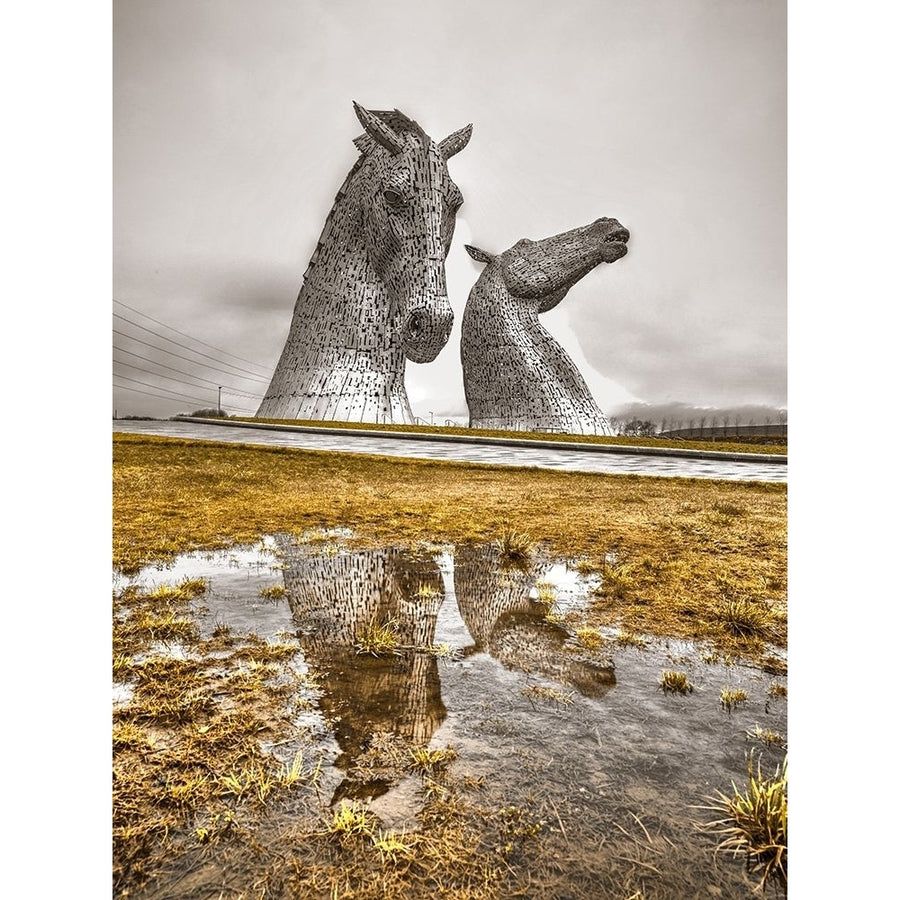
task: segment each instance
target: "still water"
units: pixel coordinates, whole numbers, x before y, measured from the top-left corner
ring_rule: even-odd
[[[701,808],[716,791],[745,786],[750,754],[770,773],[785,758],[787,703],[775,686],[785,686],[787,679],[747,666],[722,663],[692,643],[649,639],[641,647],[622,645],[614,628],[597,635],[579,631],[579,618],[600,578],[580,574],[571,561],[537,558],[525,570],[503,565],[496,546],[357,549],[335,534],[311,541],[275,536],[258,545],[214,554],[188,554],[166,569],[148,568],[132,579],[116,576],[116,588],[134,582],[146,588],[196,577],[208,578],[209,590],[193,608],[204,638],[219,625],[273,640],[289,632],[303,647],[294,665],[315,675],[318,689],[294,720],[322,756],[322,804],[335,805],[344,799],[366,804],[387,829],[415,830],[424,804],[422,783],[394,762],[396,745],[455,749],[452,768],[478,789],[481,801],[499,810],[527,809],[541,818],[540,859],[526,897],[570,897],[745,898],[756,884],[739,860],[713,852],[717,840],[699,826],[715,817]],[[396,643],[395,652],[375,657],[359,652],[360,636],[386,624]],[[690,695],[664,693],[659,686],[662,670],[683,670],[695,687]],[[729,711],[719,702],[722,687],[745,690],[748,699]],[[127,702],[127,686],[115,685],[114,702]],[[763,729],[782,737],[766,744],[756,736]],[[270,748],[289,761],[293,747]]]

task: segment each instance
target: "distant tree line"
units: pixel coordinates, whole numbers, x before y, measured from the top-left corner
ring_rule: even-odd
[[[656,435],[658,430],[654,422],[647,420],[641,421],[636,416],[629,420],[612,417],[610,423],[613,429],[618,435],[627,436],[652,437]]]
[[[773,422],[773,417],[768,417],[761,423],[751,417],[745,423],[740,417],[728,414],[695,417],[684,419],[668,419],[664,417],[659,423],[634,417],[610,417],[610,423],[616,435],[640,437],[668,436],[692,439],[720,439],[732,437],[772,436],[777,435],[787,438],[787,414],[782,412]]]

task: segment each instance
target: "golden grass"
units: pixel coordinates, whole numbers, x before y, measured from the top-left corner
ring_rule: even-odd
[[[666,670],[661,673],[659,687],[666,693],[672,693],[687,694],[693,692],[694,688],[686,673],[677,671]]]
[[[453,747],[437,748],[415,747],[410,749],[410,757],[413,768],[432,776],[437,772],[446,768],[451,762],[457,758],[457,752]]]
[[[504,567],[527,567],[535,550],[535,543],[528,534],[506,527],[496,542],[500,553],[500,564]]]
[[[735,689],[727,687],[722,687],[720,694],[720,702],[724,709],[729,712],[739,704],[747,702],[748,696],[746,692],[742,689]]]
[[[351,528],[357,543],[420,546],[502,541],[503,532],[526,534],[533,551],[582,560],[582,570],[604,575],[578,636],[583,645],[595,642],[602,625],[618,629],[620,642],[638,644],[645,633],[707,638],[727,654],[765,657],[767,640],[783,647],[786,570],[786,490],[783,485],[739,484],[507,469],[121,435],[114,437],[114,565],[127,574],[187,551],[224,548],[280,532],[329,538],[329,529]],[[141,885],[213,862],[250,896],[455,897],[473,900],[513,895],[516,876],[507,864],[541,829],[535,818],[511,807],[504,816],[470,802],[452,774],[452,750],[423,750],[404,756],[406,771],[421,776],[426,803],[418,830],[409,834],[382,833],[345,815],[350,835],[335,840],[342,824],[320,818],[317,759],[305,759],[288,698],[299,689],[288,665],[299,645],[271,642],[218,625],[209,640],[201,640],[190,614],[206,583],[188,582],[144,593],[131,587],[114,596],[113,674],[130,688],[130,699],[114,710],[114,888],[118,897],[140,895]],[[743,598],[768,612],[765,633],[735,631],[722,621],[723,604]],[[285,830],[269,812],[282,803],[315,811],[316,817]],[[570,703],[570,696],[534,690],[529,700]],[[178,659],[160,655],[159,643],[178,642]],[[298,742],[277,759],[261,747]]]
[[[612,625],[633,634],[652,633],[709,640],[724,653],[761,658],[767,641],[783,647],[786,642],[786,485],[724,482],[504,468],[181,440],[151,436],[114,434],[113,557],[115,566],[128,574],[150,563],[165,562],[186,551],[253,542],[278,531],[299,535],[341,527],[352,528],[356,542],[374,544],[501,542],[505,533],[527,534],[528,540],[559,556],[580,559],[583,570],[601,572],[604,581],[585,625]],[[740,618],[741,603],[764,613],[764,621],[755,623]],[[616,564],[606,563],[607,553],[615,553]]]
[[[604,647],[606,642],[602,634],[593,628],[587,627],[581,627],[576,630],[576,636],[579,642],[585,649],[592,650],[598,650]]]
[[[356,653],[375,656],[394,655],[399,652],[398,626],[396,622],[389,621],[382,623],[372,622],[360,628],[356,635]]]
[[[744,857],[749,872],[761,873],[760,887],[764,888],[771,880],[787,890],[787,846],[788,824],[787,791],[787,759],[779,766],[771,776],[764,776],[758,763],[755,774],[751,763],[748,767],[748,787],[743,793],[732,783],[732,795],[718,792],[710,809],[721,814],[721,818],[706,824],[707,828],[721,836],[717,850]]]
[[[531,701],[537,700],[547,702],[558,705],[568,706],[574,703],[574,692],[564,692],[550,686],[540,685],[531,685],[521,690],[521,694]]]

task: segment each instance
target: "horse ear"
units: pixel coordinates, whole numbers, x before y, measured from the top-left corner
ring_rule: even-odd
[[[466,147],[472,135],[473,126],[471,123],[453,133],[438,143],[438,150],[446,161]]]
[[[466,250],[472,259],[479,262],[488,263],[494,259],[494,255],[487,253],[487,252],[473,246],[467,244],[464,245]]]
[[[353,102],[354,109],[359,120],[366,132],[370,136],[393,155],[400,153],[404,147],[404,143],[401,137],[391,128],[380,119],[354,101]]]

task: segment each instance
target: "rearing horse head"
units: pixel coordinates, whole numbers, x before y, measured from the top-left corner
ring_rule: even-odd
[[[473,133],[471,123],[435,144],[416,123],[398,111],[369,111],[354,102],[354,109],[366,133],[354,140],[364,157],[358,203],[367,254],[395,309],[403,352],[412,362],[432,362],[448,340],[454,318],[447,296],[444,262],[452,240],[456,214],[464,199],[449,174],[446,161],[465,147]]]

